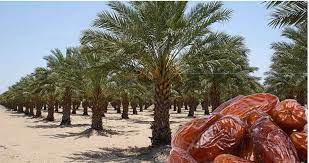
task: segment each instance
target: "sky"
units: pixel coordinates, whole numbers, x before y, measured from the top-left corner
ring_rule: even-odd
[[[63,50],[67,47],[75,46],[79,46],[79,40],[82,31],[90,27],[97,14],[101,11],[108,9],[104,2],[0,2],[0,93],[6,91],[8,87],[18,81],[21,77],[33,72],[36,67],[47,65],[43,57],[49,55],[51,49],[56,48]],[[249,60],[251,66],[260,68],[253,75],[264,78],[264,72],[269,70],[271,56],[273,52],[270,48],[270,44],[277,41],[282,41],[283,39],[280,35],[282,29],[275,29],[267,25],[270,11],[265,9],[265,5],[260,2],[230,2],[224,2],[224,7],[233,10],[233,14],[230,20],[222,24],[217,24],[212,26],[212,30],[226,32],[232,35],[239,35],[245,38],[246,46],[250,49]]]

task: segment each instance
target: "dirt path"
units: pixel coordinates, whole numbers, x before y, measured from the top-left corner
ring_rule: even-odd
[[[151,143],[149,137],[151,136],[150,123],[153,120],[151,115],[152,113],[151,109],[148,109],[143,112],[139,112],[139,116],[130,114],[130,119],[126,120],[122,120],[115,110],[109,108],[108,112],[103,120],[103,125],[106,130],[103,136],[87,132],[91,121],[90,116],[82,116],[81,109],[77,110],[77,115],[72,115],[72,127],[62,128],[59,127],[61,117],[61,113],[55,113],[56,122],[47,122],[40,118],[33,118],[11,111],[7,111],[4,107],[0,106],[0,162],[10,163],[13,162],[19,163],[26,162],[50,163],[61,162],[152,162],[163,161],[168,153],[169,149],[168,147],[157,149],[149,149],[148,147]],[[187,110],[181,114],[177,114],[171,110],[171,123],[173,132],[183,123],[192,119],[187,117]],[[197,113],[200,117],[203,113],[200,108]],[[46,111],[43,111],[43,117],[46,117]]]

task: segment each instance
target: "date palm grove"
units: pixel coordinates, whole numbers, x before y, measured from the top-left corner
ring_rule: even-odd
[[[233,11],[224,7],[222,2],[202,2],[191,5],[186,1],[168,2],[149,1],[145,2],[138,1],[126,2],[114,1],[108,3],[110,10],[105,10],[99,13],[93,23],[91,28],[82,32],[79,46],[67,48],[64,52],[58,49],[51,50],[50,54],[44,58],[48,66],[35,68],[34,72],[24,77],[0,96],[0,103],[13,110],[24,113],[29,116],[40,117],[42,109],[48,109],[47,121],[54,121],[54,114],[62,108],[62,120],[60,125],[64,127],[72,125],[71,114],[75,114],[80,105],[83,107],[83,115],[88,116],[88,109],[92,109],[91,122],[91,129],[104,133],[102,120],[106,115],[109,104],[114,108],[122,119],[129,119],[130,107],[133,111],[133,116],[146,109],[153,109],[153,121],[151,125],[152,134],[151,141],[153,146],[166,145],[171,142],[170,111],[176,111],[180,113],[182,108],[189,109],[189,116],[193,116],[198,104],[205,110],[205,114],[209,114],[209,108],[215,109],[224,101],[241,94],[245,95],[257,92],[270,92],[281,98],[294,98],[304,105],[307,101],[307,2],[267,2],[266,7],[273,10],[269,26],[274,27],[284,27],[281,35],[291,40],[290,42],[274,42],[271,47],[274,51],[270,70],[266,75],[264,86],[259,83],[260,78],[251,75],[258,69],[249,65],[248,56],[250,52],[246,46],[244,37],[231,35],[211,28],[214,23],[224,23],[231,18]]]

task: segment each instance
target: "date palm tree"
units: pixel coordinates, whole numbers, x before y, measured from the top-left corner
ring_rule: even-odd
[[[46,118],[47,121],[54,121],[54,115],[56,100],[57,94],[59,93],[59,89],[61,89],[57,86],[58,74],[55,72],[53,72],[49,70],[47,70],[47,77],[45,81],[41,87],[42,87],[41,92],[42,96],[43,96],[46,98],[48,110],[48,114]]]
[[[193,46],[196,47],[187,53],[191,55],[184,56],[183,70],[187,80],[185,82],[187,86],[187,90],[201,90],[200,93],[204,95],[206,100],[210,97],[210,102],[213,109],[219,106],[222,99],[225,100],[239,94],[247,94],[258,91],[262,88],[258,83],[258,79],[249,74],[253,72],[257,69],[249,66],[247,55],[248,55],[248,50],[244,44],[243,38],[238,36],[231,36],[224,33],[213,33],[196,42]]]
[[[266,5],[267,9],[274,9],[271,14],[271,19],[269,23],[270,26],[279,27],[283,26],[292,25],[303,25],[307,24],[307,1],[268,1],[270,2],[266,2]]]
[[[288,26],[283,31],[281,35],[291,40],[290,42],[277,42],[272,44],[272,49],[275,51],[272,57],[272,63],[270,71],[266,73],[267,76],[264,83],[267,91],[276,94],[280,99],[289,98],[294,98],[298,100],[303,105],[307,102],[306,98],[307,94],[307,29],[307,1],[281,1],[275,2],[267,2],[267,8],[274,8],[271,21],[269,24],[273,26]]]
[[[307,30],[306,26],[300,26],[296,28],[289,27],[284,29],[282,35],[288,38],[291,42],[278,42],[272,44],[272,49],[275,51],[272,57],[272,61],[271,70],[265,74],[267,75],[265,82],[267,91],[278,95],[281,99],[286,98],[296,98],[298,102],[304,105],[306,103],[307,89]]]
[[[48,73],[47,69],[43,67],[39,67],[35,69],[34,76],[35,80],[32,86],[32,93],[34,96],[33,100],[35,101],[35,105],[36,111],[35,117],[41,117],[42,115],[42,111],[41,111],[44,104],[44,98],[42,90],[44,85],[45,85],[46,81],[47,81]]]
[[[57,86],[61,88],[60,92],[62,96],[63,102],[63,112],[62,120],[60,124],[62,126],[67,126],[71,125],[71,120],[70,116],[71,112],[72,98],[73,95],[80,86],[79,82],[81,78],[81,74],[80,67],[78,64],[79,62],[77,58],[79,54],[79,52],[77,48],[67,48],[65,54],[60,51],[59,49],[55,49],[51,51],[52,54],[43,58],[47,61],[47,66],[52,72],[57,74]]]
[[[151,74],[154,85],[154,102],[155,106],[154,111],[154,120],[151,126],[152,132],[152,145],[157,145],[170,144],[171,136],[171,132],[169,120],[169,99],[171,91],[171,81],[174,76],[173,71],[178,64],[180,56],[187,52],[193,42],[198,38],[202,37],[210,31],[209,26],[217,22],[228,20],[232,11],[222,8],[222,2],[215,2],[199,3],[190,8],[187,2],[159,2],[155,1],[151,2],[143,2],[136,1],[128,3],[116,2],[112,2],[108,3],[112,10],[100,12],[97,18],[94,22],[94,26],[101,29],[92,32],[96,35],[95,40],[105,40],[109,45],[114,47],[116,53],[122,56],[121,59],[128,58],[134,58],[135,63],[140,65],[147,72]]]
[[[104,114],[106,103],[108,104],[107,99],[107,85],[111,69],[117,64],[113,64],[113,60],[110,56],[111,51],[107,48],[88,39],[92,36],[88,33],[84,33],[81,39],[82,44],[81,49],[81,53],[79,59],[81,63],[83,77],[88,83],[85,92],[88,92],[88,96],[92,104],[92,121],[91,128],[95,130],[99,131],[103,130],[102,118]]]

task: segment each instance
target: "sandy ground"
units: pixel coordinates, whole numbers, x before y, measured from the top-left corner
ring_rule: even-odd
[[[11,111],[6,110],[3,106],[0,106],[0,163],[21,163],[26,162],[45,163],[68,162],[163,162],[169,153],[170,147],[152,148],[148,148],[151,143],[149,138],[151,135],[150,123],[153,119],[152,112],[152,108],[149,108],[143,112],[138,112],[138,115],[132,115],[132,110],[130,109],[129,120],[122,120],[121,115],[116,113],[114,109],[108,107],[108,112],[103,119],[103,126],[106,130],[104,134],[100,135],[88,132],[91,121],[91,116],[82,116],[82,109],[77,110],[77,114],[71,116],[72,127],[60,128],[59,126],[62,114],[60,113],[55,113],[55,122],[48,122],[42,119],[47,115],[47,111],[43,111],[43,118],[33,118]],[[180,125],[192,119],[187,117],[188,111],[183,109],[182,113],[178,114],[174,111],[170,110],[170,121],[173,134]],[[203,112],[199,106],[195,114],[202,117]]]

